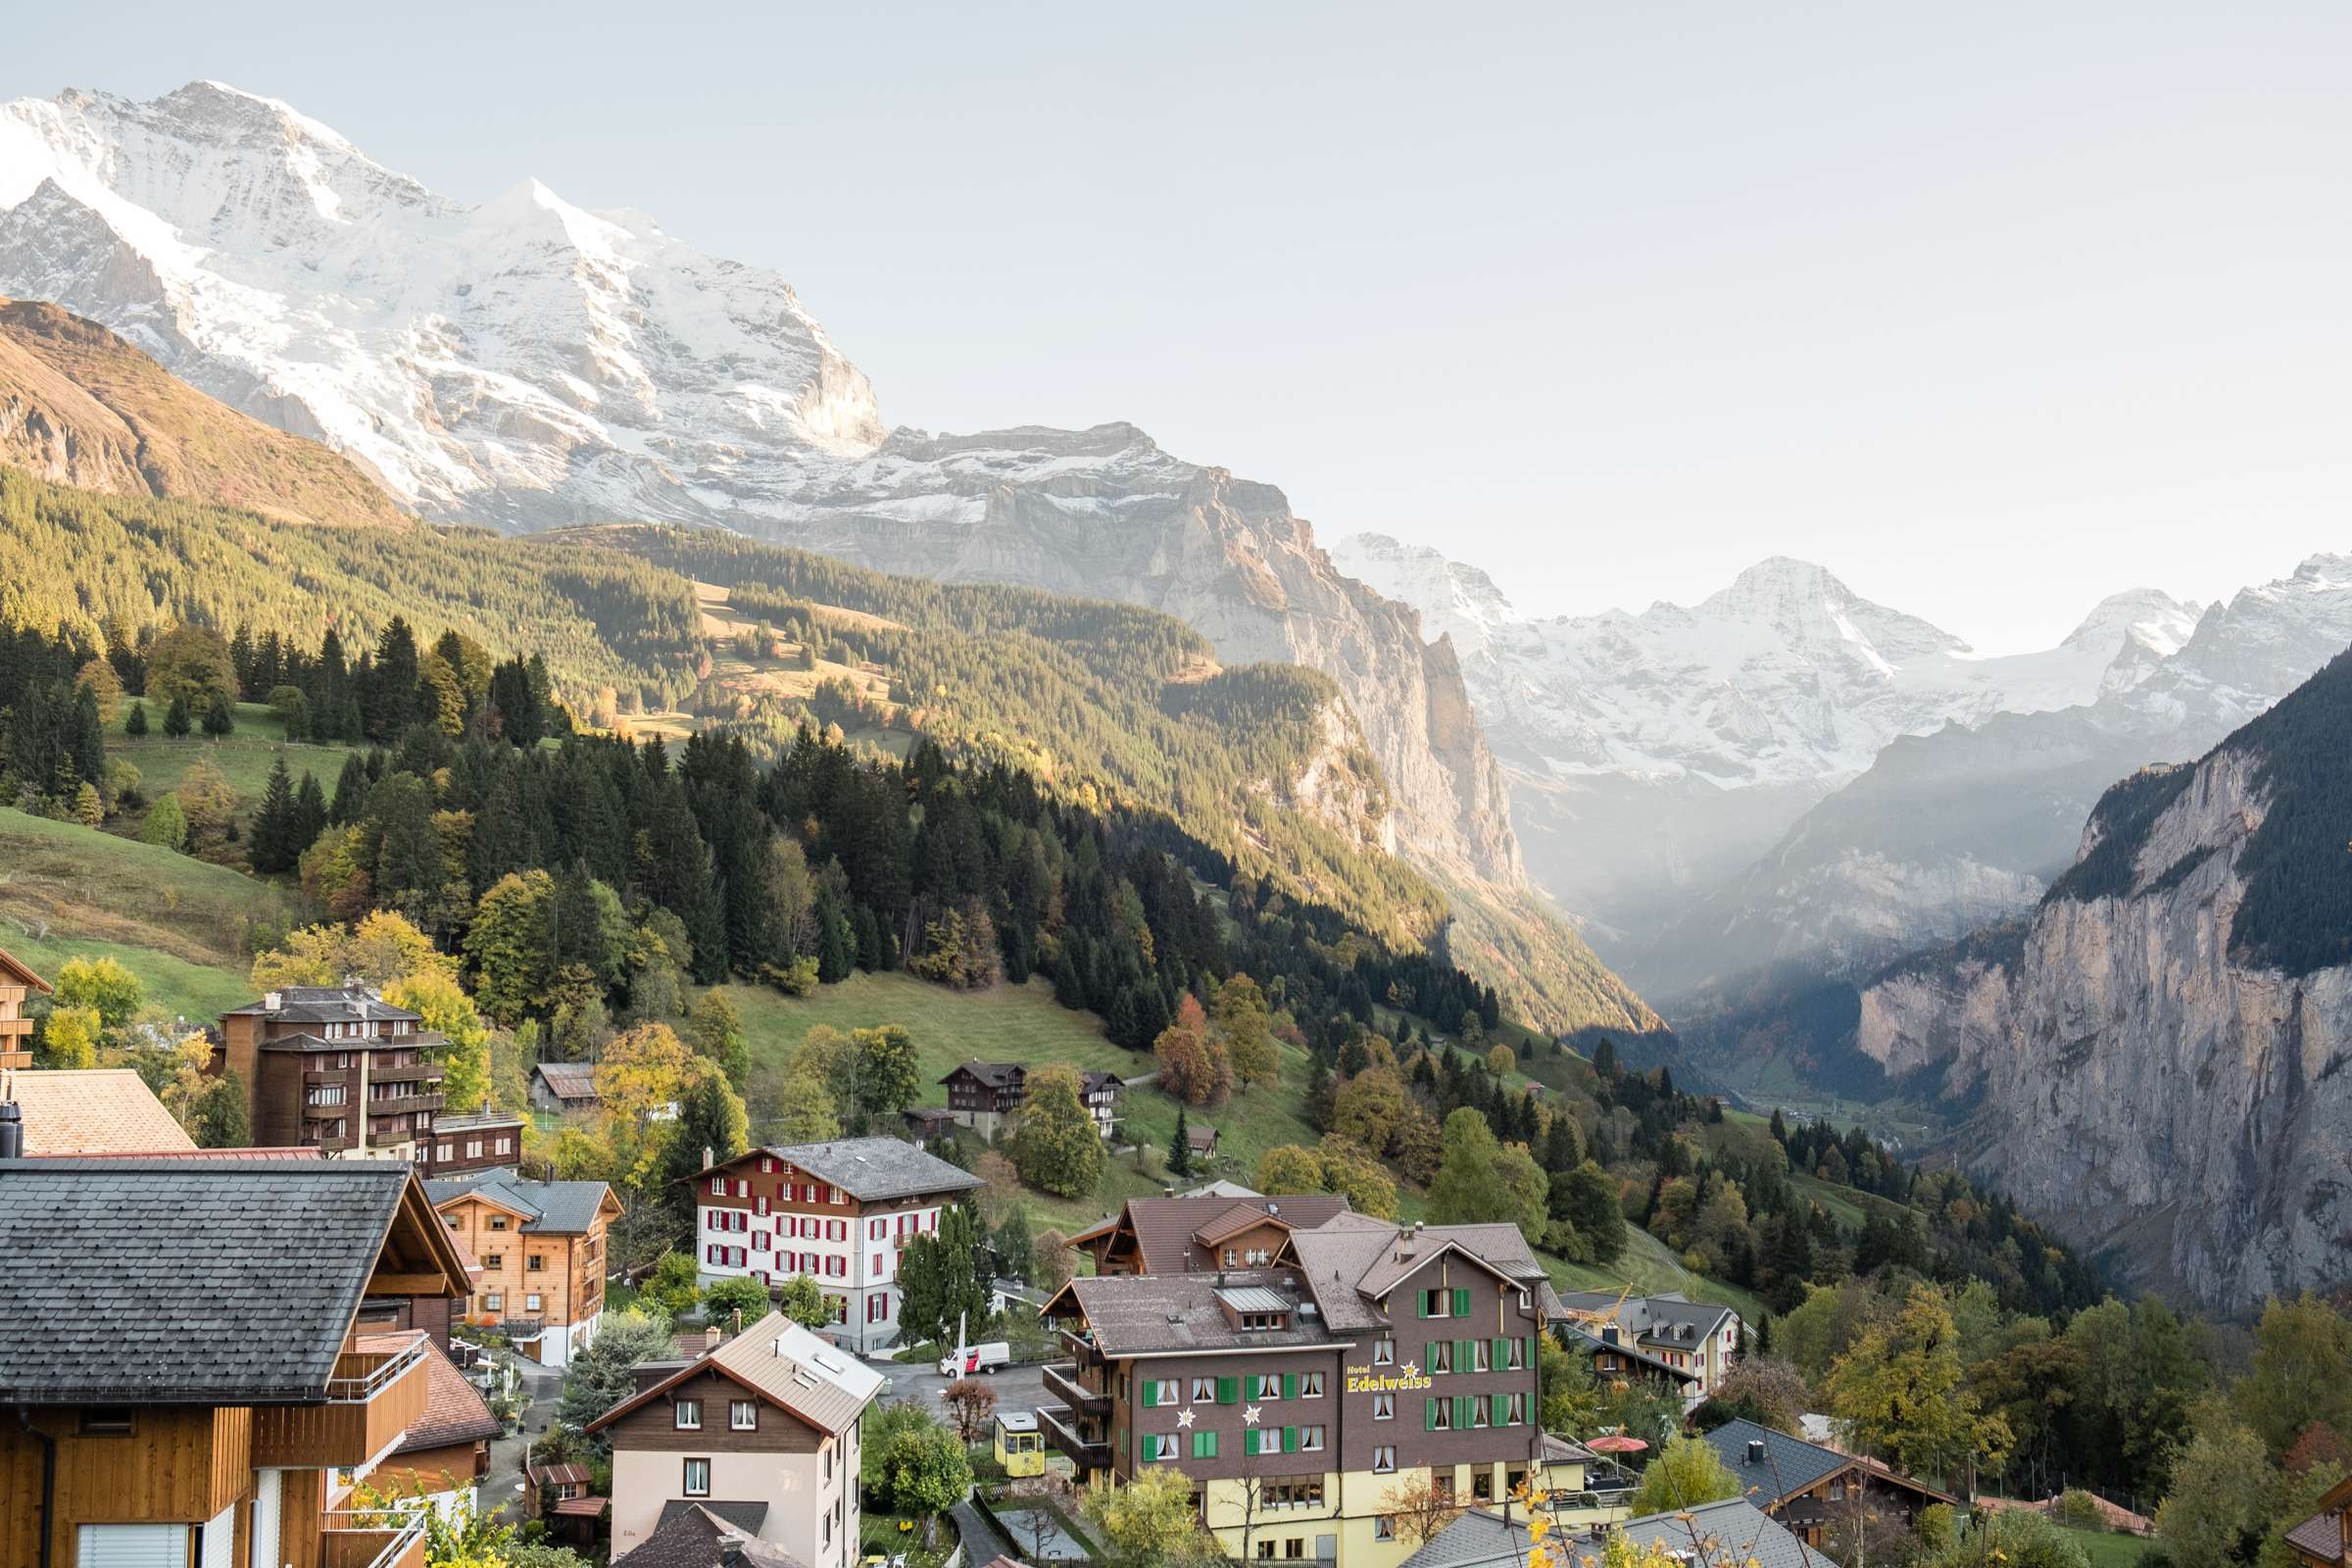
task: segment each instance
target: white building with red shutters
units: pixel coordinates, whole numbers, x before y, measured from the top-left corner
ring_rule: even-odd
[[[753,1151],[706,1169],[696,1178],[698,1278],[703,1286],[727,1278],[750,1278],[774,1286],[804,1273],[816,1281],[833,1312],[833,1339],[861,1352],[889,1346],[899,1336],[900,1253],[913,1236],[937,1233],[944,1208],[982,1184],[979,1178],[895,1138],[868,1137]]]

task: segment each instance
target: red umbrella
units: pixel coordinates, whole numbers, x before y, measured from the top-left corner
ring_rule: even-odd
[[[1615,1452],[1632,1453],[1645,1450],[1648,1445],[1645,1441],[1626,1435],[1619,1434],[1600,1437],[1586,1444],[1586,1447],[1596,1452]]]

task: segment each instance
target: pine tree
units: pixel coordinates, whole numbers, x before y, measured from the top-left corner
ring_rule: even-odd
[[[193,729],[193,719],[185,694],[173,696],[162,727],[166,737],[176,739],[188,736]]]
[[[143,737],[149,733],[149,722],[143,700],[133,702],[125,718],[124,731],[127,736],[134,738]]]
[[[253,819],[249,854],[253,869],[266,875],[292,870],[304,846],[298,843],[299,825],[294,787],[282,753],[275,760],[267,781],[261,804]]]
[[[323,793],[315,776],[307,768],[296,794],[294,820],[294,856],[297,861],[323,830],[328,820],[328,808]]]
[[[359,752],[348,754],[341,769],[329,812],[329,820],[336,825],[348,825],[357,821],[365,813],[367,798],[371,782],[365,760]]]
[[[1178,1116],[1167,1159],[1167,1167],[1171,1175],[1188,1176],[1192,1173],[1188,1125],[1184,1106],[1180,1103]]]
[[[203,718],[203,729],[207,735],[216,738],[223,737],[233,732],[235,725],[233,709],[227,696],[221,693],[215,693]]]

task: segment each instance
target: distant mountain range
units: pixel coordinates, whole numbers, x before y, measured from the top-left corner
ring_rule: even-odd
[[[1208,634],[1225,662],[1295,661],[1337,681],[1379,764],[1395,808],[1381,834],[1445,886],[1458,914],[1454,954],[1533,1023],[1557,1028],[1651,1029],[1657,1017],[1532,895],[1501,781],[1447,644],[1425,641],[1415,614],[1338,572],[1278,489],[1173,457],[1123,423],[1073,431],[1025,427],[959,437],[885,427],[873,390],[775,271],[701,255],[637,211],[584,212],[529,179],[480,207],[454,201],[374,163],[337,133],[281,103],[200,81],[145,104],[81,90],[0,105],[0,293],[54,302],[104,324],[198,389],[280,429],[314,437],[355,462],[420,517],[522,530],[616,519],[710,523],[906,574],[1032,585],[1161,608]]]

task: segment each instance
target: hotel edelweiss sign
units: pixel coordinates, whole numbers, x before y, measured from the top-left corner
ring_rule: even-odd
[[[1346,1367],[1346,1392],[1349,1394],[1368,1393],[1402,1393],[1434,1387],[1434,1380],[1422,1372],[1415,1362],[1408,1361],[1393,1369],[1377,1369],[1367,1366]]]

